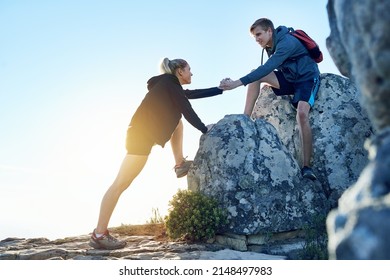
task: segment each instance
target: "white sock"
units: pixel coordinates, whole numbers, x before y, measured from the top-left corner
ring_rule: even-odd
[[[95,230],[95,236],[98,238],[102,237],[104,234],[98,233],[97,234]]]

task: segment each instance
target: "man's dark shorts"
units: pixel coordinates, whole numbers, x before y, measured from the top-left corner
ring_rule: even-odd
[[[282,72],[280,71],[274,71],[275,74],[279,82],[280,89],[272,88],[274,92],[277,96],[288,95],[294,95],[291,101],[294,107],[297,107],[299,101],[304,101],[308,103],[312,107],[313,107],[316,95],[318,91],[320,83],[319,77],[316,78],[310,81],[299,82],[297,83],[292,83],[286,80]]]
[[[127,131],[126,144],[126,149],[128,154],[135,155],[149,155],[153,146],[155,145],[155,142],[152,140],[141,130],[131,126],[130,125]]]

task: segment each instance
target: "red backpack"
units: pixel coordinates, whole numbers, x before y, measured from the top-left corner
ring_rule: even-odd
[[[310,56],[316,63],[320,63],[323,59],[323,55],[318,45],[307,33],[302,30],[299,29],[295,30],[293,28],[289,28],[289,30],[290,34],[297,38],[305,47],[308,51]]]

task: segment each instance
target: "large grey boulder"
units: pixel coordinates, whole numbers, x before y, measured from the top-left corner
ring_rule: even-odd
[[[341,194],[356,181],[368,161],[367,152],[364,146],[366,139],[372,135],[373,129],[366,112],[360,104],[360,95],[355,85],[347,78],[333,74],[321,74],[321,82],[315,103],[309,115],[313,136],[313,150],[312,166],[328,197],[332,207],[336,206]],[[290,96],[279,97],[275,95],[270,87],[263,87],[252,114],[252,118],[262,118],[274,125],[282,141],[301,165],[301,146],[295,110],[290,105]]]
[[[331,74],[321,74],[321,83],[316,102],[310,115],[314,137],[314,150],[313,165],[318,178],[315,182],[302,178],[300,174],[300,143],[295,111],[290,104],[290,97],[277,97],[268,86],[263,88],[250,118],[244,115],[228,115],[221,120],[205,135],[201,137],[199,148],[192,167],[188,175],[188,184],[190,189],[200,191],[219,200],[221,206],[227,209],[229,214],[229,224],[224,231],[239,234],[249,235],[266,232],[271,233],[288,232],[302,229],[317,217],[326,216],[331,208],[336,206],[341,195],[357,178],[368,161],[364,143],[366,138],[371,135],[372,129],[365,111],[361,109],[356,88],[347,78]]]
[[[327,46],[339,70],[353,79],[362,95],[364,105],[377,132],[368,146],[370,153],[370,162],[361,174],[358,181],[340,198],[339,208],[331,212],[327,220],[329,240],[329,254],[331,259],[390,259],[390,132],[390,19],[388,15],[390,11],[390,2],[381,0],[361,0],[357,1],[337,0],[330,0],[328,4],[328,12],[331,30],[331,34],[327,40]]]
[[[202,136],[200,146],[191,169],[187,176],[189,189],[199,191],[217,199],[228,212],[229,223],[225,231],[236,234],[251,235],[261,232],[275,233],[300,229],[310,221],[311,217],[319,215],[326,215],[329,209],[326,197],[320,183],[304,179],[300,175],[300,169],[295,159],[278,137],[278,133],[272,125],[261,119],[253,120],[244,115],[228,115],[214,125],[210,132]]]

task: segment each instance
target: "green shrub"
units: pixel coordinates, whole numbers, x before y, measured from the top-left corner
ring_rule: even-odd
[[[168,237],[172,239],[183,239],[191,241],[198,241],[214,237],[216,233],[221,227],[227,223],[227,215],[218,205],[217,201],[198,192],[194,192],[187,190],[179,190],[168,204],[170,205],[168,216],[164,219]]]

